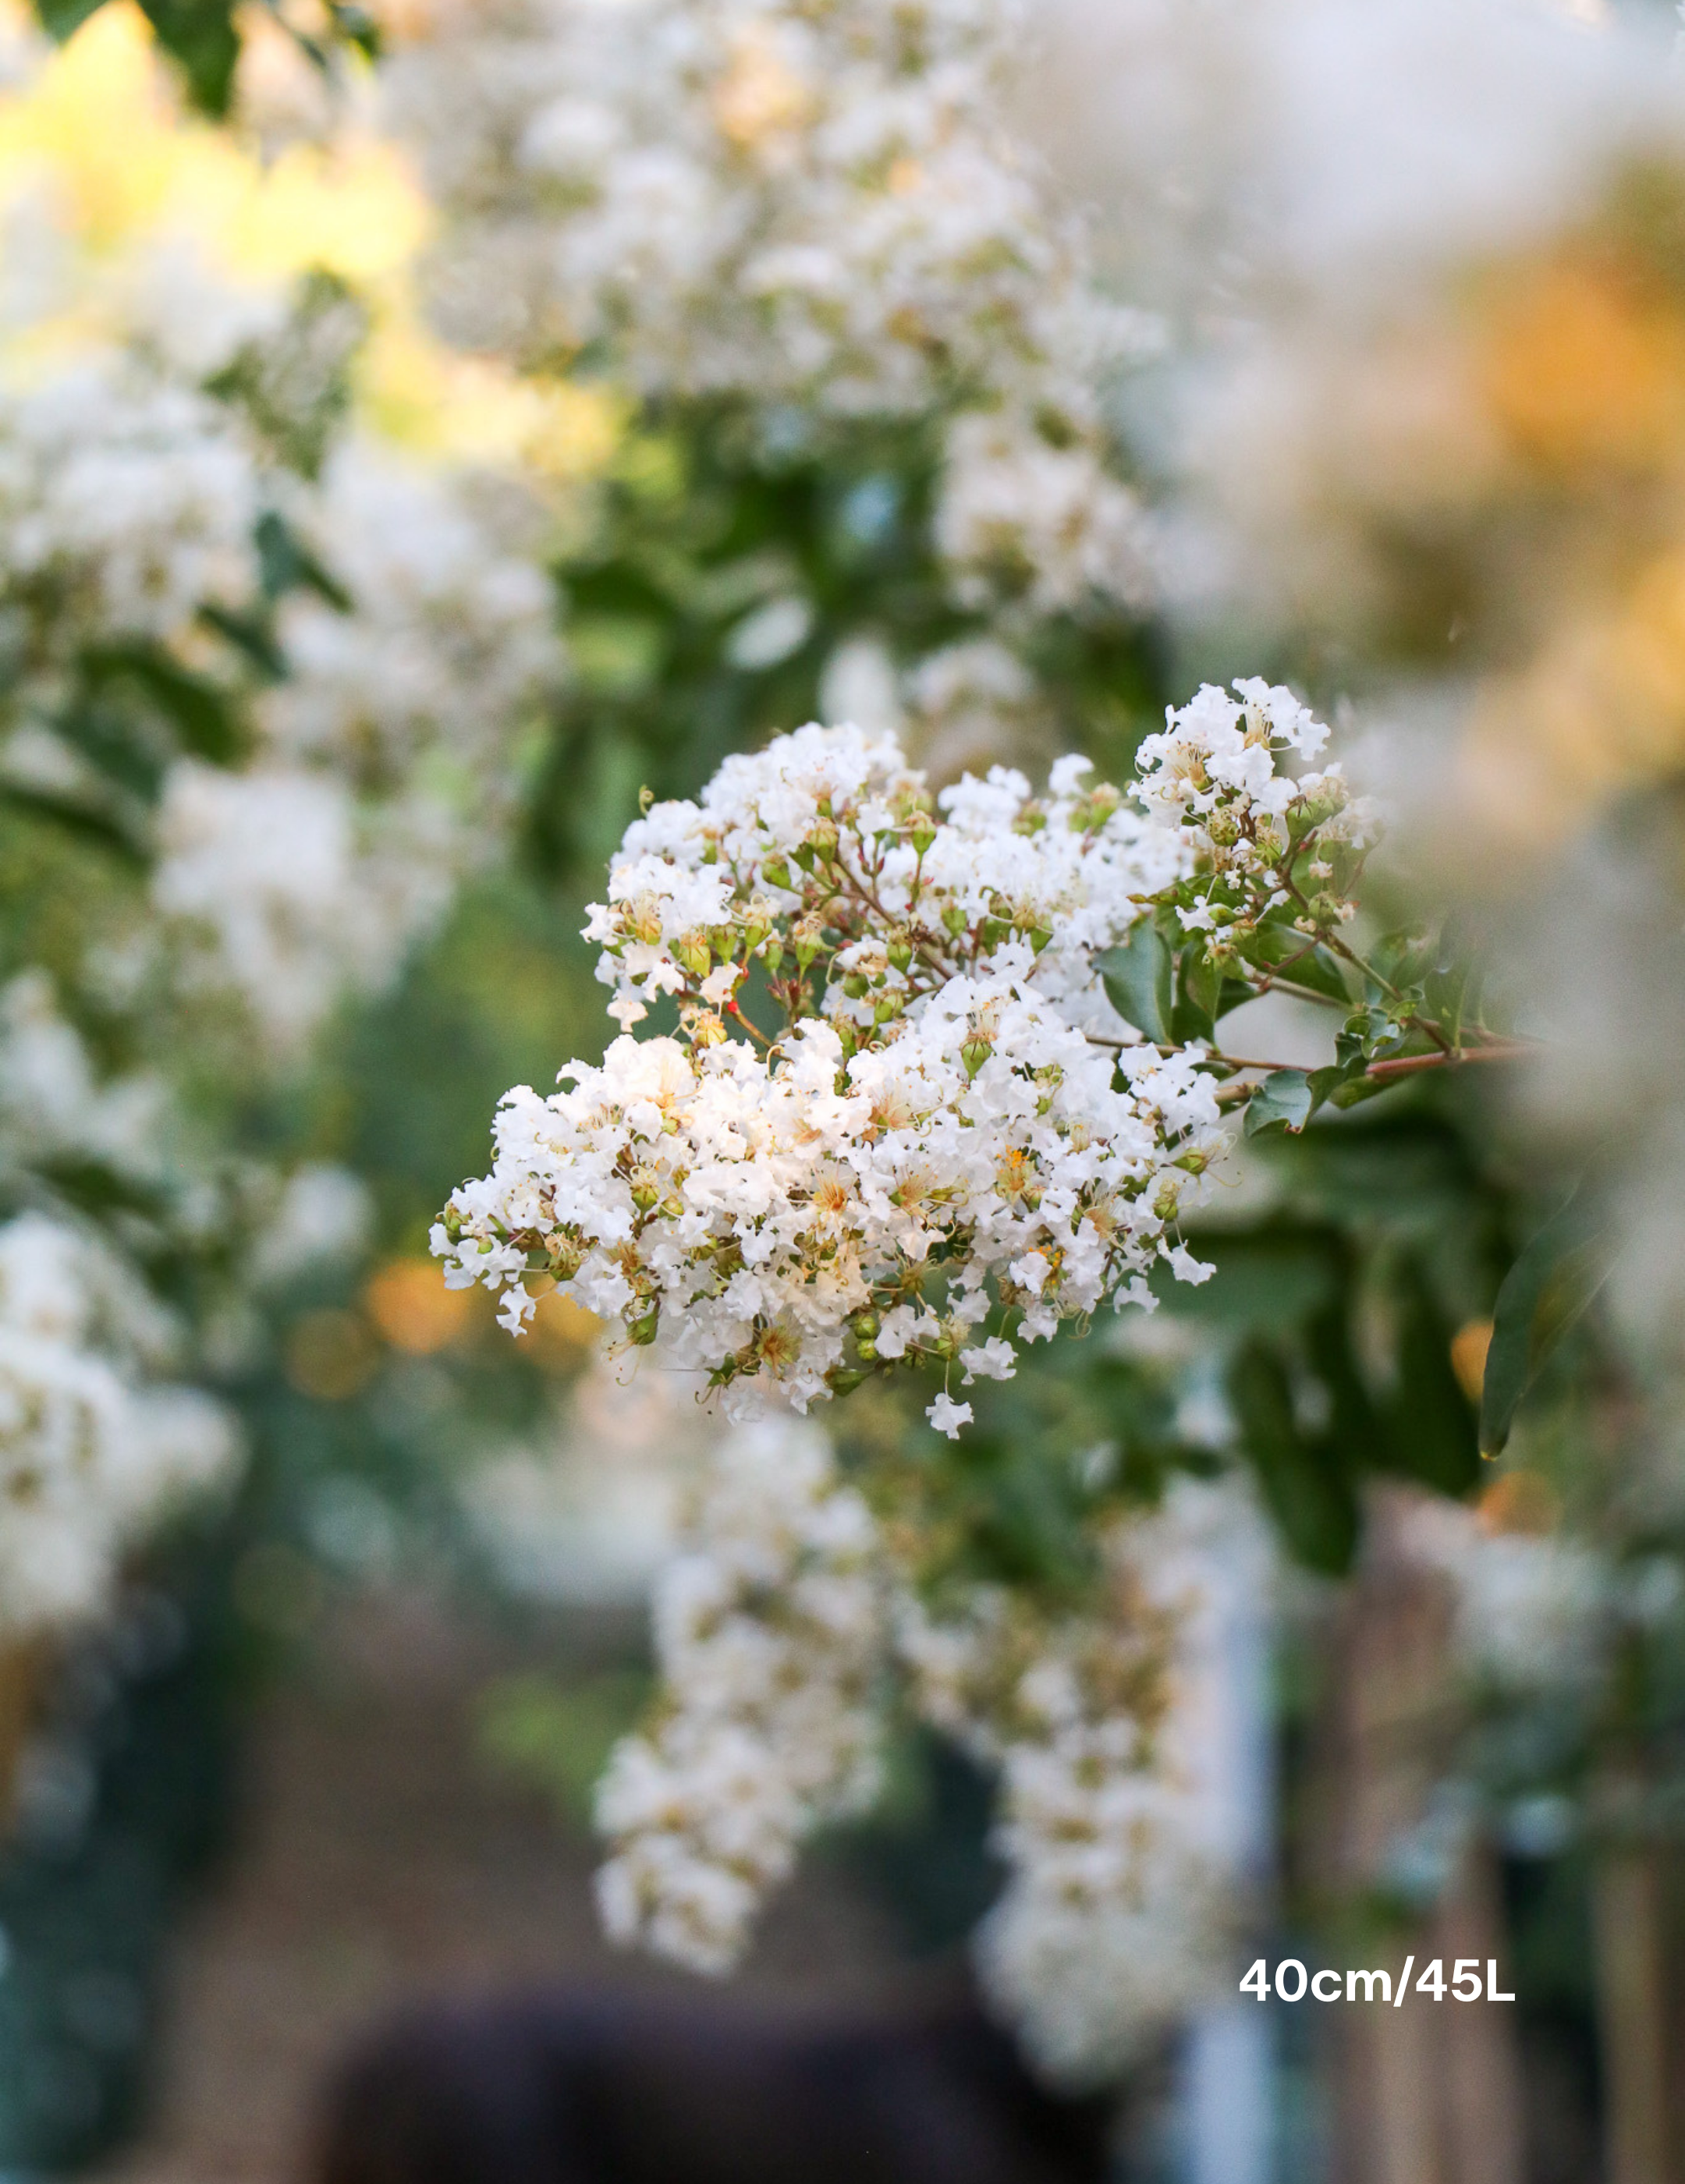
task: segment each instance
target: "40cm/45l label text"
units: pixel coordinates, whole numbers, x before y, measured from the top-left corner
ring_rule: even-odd
[[[1479,1958],[1455,1958],[1448,1981],[1442,1957],[1426,1961],[1417,1973],[1415,1957],[1408,1955],[1396,1981],[1389,1969],[1381,1968],[1338,1971],[1327,1967],[1310,1975],[1303,1961],[1290,1957],[1275,1964],[1273,1990],[1266,1958],[1257,1959],[1240,1982],[1240,1992],[1264,2002],[1273,1992],[1279,1999],[1295,2003],[1308,1996],[1320,2003],[1377,2001],[1401,2007],[1415,1973],[1414,1992],[1434,2000],[1515,2002],[1515,1992],[1499,1991],[1497,1959],[1486,1959],[1484,1982]]]

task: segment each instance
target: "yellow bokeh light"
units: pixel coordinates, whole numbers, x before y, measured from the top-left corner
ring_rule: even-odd
[[[564,483],[596,473],[611,456],[620,432],[619,411],[605,395],[564,382],[537,387],[492,359],[457,356],[430,335],[417,307],[412,268],[431,231],[428,204],[401,148],[378,136],[351,105],[327,141],[294,141],[266,160],[237,135],[183,114],[139,9],[128,0],[109,0],[63,49],[49,55],[20,93],[0,98],[0,208],[43,192],[70,239],[95,265],[159,237],[189,240],[215,271],[235,282],[269,286],[319,268],[350,281],[371,308],[371,332],[354,370],[354,393],[365,421],[393,443],[439,460],[526,468],[541,478]],[[48,352],[96,337],[101,329],[84,302],[80,313],[32,333],[31,346]]]
[[[474,1332],[483,1314],[477,1309],[480,1292],[447,1289],[440,1265],[431,1258],[389,1262],[371,1278],[365,1293],[365,1306],[380,1334],[389,1345],[410,1356],[433,1355]]]

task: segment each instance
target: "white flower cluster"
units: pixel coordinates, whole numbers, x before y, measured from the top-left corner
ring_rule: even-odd
[[[616,376],[646,398],[746,400],[775,440],[795,416],[939,418],[964,410],[950,448],[949,510],[940,528],[968,589],[1028,594],[1038,610],[1081,605],[1091,591],[1133,602],[1143,588],[1134,501],[1107,469],[1095,387],[1102,370],[1141,339],[1133,319],[1102,304],[1087,278],[1080,234],[1054,209],[1035,165],[1007,125],[1006,92],[1021,66],[1030,19],[1017,0],[502,0],[493,9],[443,9],[433,35],[399,53],[388,72],[399,125],[417,139],[447,223],[434,280],[440,321],[470,348],[505,350],[542,367],[582,345],[599,350]]]
[[[101,1082],[81,1036],[63,1014],[52,979],[37,967],[19,973],[0,989],[0,1160],[8,1167],[28,1169],[71,1156],[80,1162],[98,1162],[137,1181],[156,1179],[172,1128],[168,1088],[156,1074],[142,1071]]]
[[[166,765],[157,806],[155,900],[184,978],[235,990],[277,1046],[296,1045],[348,986],[373,987],[389,976],[466,868],[494,846],[513,801],[520,738],[561,674],[554,597],[547,575],[469,481],[407,468],[352,426],[315,477],[289,469],[239,389],[270,366],[307,408],[348,314],[237,287],[177,252],[140,250],[97,276],[76,270],[49,204],[13,207],[7,238],[22,257],[43,253],[53,276],[9,312],[0,368],[0,650],[8,690],[0,724],[0,772],[23,787],[86,803],[142,835],[151,822],[139,770],[109,765],[83,716],[112,699],[168,713],[168,678],[187,677],[252,728],[252,753],[243,769],[183,755]],[[213,626],[262,631],[268,619],[259,522],[280,517],[316,564],[322,580],[286,591],[273,614],[276,677],[263,679]],[[43,379],[32,345],[80,312],[102,337]]]
[[[114,353],[88,357],[42,384],[0,388],[0,575],[5,592],[5,636],[29,699],[47,704],[80,649],[139,638],[176,640],[204,606],[243,606],[257,585],[253,532],[259,506],[258,482],[236,417],[193,386],[162,382],[142,359]]]
[[[655,1721],[617,1746],[597,1794],[597,1824],[613,1847],[596,1880],[603,1922],[614,1941],[644,1945],[704,1973],[723,1973],[739,1957],[763,1897],[789,1875],[800,1841],[817,1825],[869,1805],[879,1788],[875,1685],[882,1663],[884,1621],[875,1527],[860,1496],[837,1480],[827,1442],[814,1429],[789,1420],[739,1429],[716,1450],[690,1546],[671,1563],[657,1583],[655,1632],[664,1687]]]
[[[1250,930],[1260,916],[1296,904],[1292,923],[1309,937],[1356,915],[1350,892],[1364,852],[1376,838],[1379,818],[1372,801],[1352,796],[1338,765],[1292,777],[1280,766],[1285,755],[1315,758],[1329,733],[1290,689],[1252,678],[1236,682],[1232,693],[1207,683],[1186,706],[1169,710],[1165,732],[1144,738],[1138,749],[1139,795],[1150,811],[1187,835],[1195,872],[1178,913],[1184,931]],[[1299,870],[1316,890],[1308,899],[1297,890],[1294,872]]]
[[[1237,1565],[1259,1555],[1257,1521],[1225,1490],[1182,1481],[1156,1513],[1115,1524],[1105,1541],[1106,1581],[1095,1608],[1048,1626],[996,1592],[974,1592],[957,1615],[935,1619],[915,1607],[904,1615],[901,1644],[922,1710],[1001,1771],[1000,1812],[994,1840],[1008,1870],[1007,1887],[976,1936],[982,1982],[1050,2078],[1080,2086],[1111,2080],[1160,2031],[1222,1990],[1240,1875],[1234,1813],[1220,1759],[1223,1702],[1219,1624]]]
[[[1498,1694],[1514,1695],[1593,1684],[1604,1670],[1614,1627],[1617,1591],[1610,1560],[1593,1547],[1558,1533],[1495,1530],[1483,1524],[1477,1513],[1457,1504],[1425,1502],[1410,1511],[1409,1540],[1420,1559],[1443,1572],[1452,1585],[1453,1604],[1453,1641],[1465,1675]]]
[[[1113,2078],[1158,2032],[1221,1987],[1241,1864],[1222,1765],[1221,1612],[1238,1568],[1261,1552],[1256,1518],[1226,1490],[1182,1482],[1158,1512],[1114,1524],[1103,1544],[1104,1582],[1091,1609],[1053,1617],[993,1587],[969,1587],[935,1613],[907,1581],[860,1494],[839,1480],[827,1442],[812,1427],[786,1421],[729,1431],[717,1447],[685,1549],[658,1582],[655,1620],[663,1684],[650,1725],[618,1746],[598,1793],[598,1825],[612,1846],[597,1884],[609,1934],[715,1975],[739,1960],[763,1898],[789,1875],[801,1840],[821,1823],[865,1809],[875,1796],[885,1676],[898,1668],[914,1712],[964,1746],[1001,1778],[995,1843],[1008,1871],[1007,1889],[976,1937],[985,1986],[1051,2078],[1082,2084]]]
[[[254,700],[260,756],[242,773],[181,760],[167,777],[159,821],[159,905],[214,941],[192,967],[237,989],[281,1046],[297,1046],[344,989],[377,991],[447,905],[459,878],[494,849],[513,806],[521,736],[561,673],[554,593],[542,569],[501,542],[455,482],[409,469],[355,440],[340,449],[317,484],[287,493],[295,529],[346,596],[343,605],[302,588],[282,599],[276,622],[285,676]]]
[[[325,766],[343,775],[366,794],[424,794],[456,811],[500,818],[514,793],[514,744],[561,671],[554,588],[541,565],[501,535],[495,511],[476,504],[471,483],[404,463],[360,435],[336,450],[318,483],[296,503],[296,532],[349,598],[349,611],[302,587],[280,604],[278,634],[287,675],[262,695],[258,712],[266,747],[290,763]]]
[[[0,1634],[12,1637],[92,1613],[102,1604],[122,1552],[142,1526],[180,1496],[210,1483],[232,1462],[237,1443],[232,1419],[211,1397],[188,1387],[148,1381],[148,1370],[167,1357],[171,1331],[142,1287],[102,1245],[83,1232],[37,1213],[23,1213],[0,1227]]]
[[[1102,449],[1092,434],[1052,439],[1030,420],[1008,410],[962,415],[948,434],[943,476],[935,515],[935,544],[952,575],[953,593],[961,604],[982,612],[1010,600],[1034,616],[1078,614],[1096,597],[1143,606],[1152,593],[1148,547],[1141,512],[1135,496],[1108,468]]]
[[[1129,810],[1115,789],[1085,785],[1086,761],[1062,760],[1044,800],[1003,768],[943,792],[941,816],[891,739],[811,727],[724,765],[698,804],[661,805],[631,827],[589,927],[619,1021],[631,1026],[665,994],[676,997],[690,1050],[672,1037],[615,1040],[600,1067],[570,1064],[572,1088],[544,1098],[517,1087],[499,1111],[493,1173],[456,1191],[433,1235],[451,1284],[502,1288],[512,1327],[531,1312],[528,1277],[550,1280],[676,1365],[707,1371],[736,1416],[776,1394],[801,1409],[895,1359],[939,1359],[966,1377],[1010,1378],[1016,1340],[1042,1340],[1104,1304],[1141,1300],[1156,1261],[1196,1281],[1204,1272],[1174,1238],[1178,1205],[1225,1145],[1198,1052],[1134,1045],[1106,1002],[1089,960],[1143,915],[1135,897],[1176,876],[1182,838]],[[955,1435],[971,1409],[945,1391],[930,1407],[933,1423]],[[784,1018],[776,1036],[750,1021],[768,1002]],[[996,1307],[1011,1334],[977,1335]]]

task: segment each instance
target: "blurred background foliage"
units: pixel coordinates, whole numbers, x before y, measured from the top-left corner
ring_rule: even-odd
[[[570,680],[522,749],[516,854],[474,879],[389,993],[346,1006],[303,1068],[278,1078],[252,1067],[237,1029],[87,1010],[85,1034],[109,1069],[145,1060],[145,1038],[176,1042],[205,1134],[255,1158],[343,1167],[366,1185],[373,1217],[363,1253],[295,1276],[264,1301],[259,1334],[222,1379],[250,1434],[251,1462],[229,1502],[138,1557],[114,1623],[55,1669],[37,1774],[0,1879],[10,1974],[0,1985],[0,2150],[11,2167],[65,2167],[120,2137],[137,2114],[159,1956],[183,1889],[224,1839],[235,1726],[256,1682],[306,1646],[334,1589],[419,1571],[487,1598],[501,1582],[464,1487],[488,1456],[560,1436],[593,1333],[555,1299],[517,1343],[496,1329],[482,1295],[444,1292],[426,1255],[427,1228],[453,1185],[483,1168],[488,1117],[509,1085],[549,1086],[563,1058],[600,1054],[604,1027],[581,911],[640,797],[693,794],[722,759],[993,625],[955,604],[929,543],[936,449],[918,426],[768,434],[728,404],[639,410],[583,378],[528,378],[443,348],[427,331],[409,272],[428,217],[401,160],[357,129],[259,160],[232,134],[180,116],[148,71],[143,33],[112,4],[0,118],[0,182],[49,155],[96,254],[168,214],[239,272],[310,276],[321,310],[354,296],[360,322],[330,393],[405,447],[453,461],[521,460],[541,482]],[[1570,1521],[1632,1563],[1674,1552],[1671,1532],[1619,1534],[1610,1415],[1626,1392],[1598,1311],[1544,1312],[1537,1287],[1516,1323],[1528,1397],[1501,1467],[1481,1462],[1479,1426],[1488,1344],[1506,1277],[1568,1196],[1575,1171],[1517,1139],[1478,1085],[1417,1080],[1300,1135],[1257,1138],[1195,1240],[1218,1273],[1197,1290],[1169,1284],[1152,1321],[1052,1350],[1011,1384],[976,1390],[977,1427],[953,1452],[918,1423],[928,1390],[864,1390],[836,1418],[840,1445],[897,1457],[885,1521],[918,1522],[940,1568],[1076,1597],[1096,1509],[1155,1499],[1174,1471],[1214,1472],[1237,1446],[1298,1569],[1278,1692],[1289,1813],[1314,1769],[1330,1581],[1353,1571],[1377,1480],[1478,1502],[1493,1532],[1531,1536]],[[1549,640],[1560,604],[1549,583],[1516,583],[1517,554],[1583,566],[1577,528],[1624,531],[1632,580],[1593,654],[1611,675],[1632,657],[1632,626],[1673,614],[1678,573],[1670,486],[1679,440],[1677,207],[1642,176],[1603,222],[1549,261],[1471,288],[1447,370],[1463,399],[1505,419],[1520,450],[1479,505],[1359,505],[1329,524],[1378,571],[1358,626],[1307,627],[1296,660],[1331,694],[1353,656],[1388,667],[1434,653],[1448,625],[1496,676],[1486,731],[1496,752],[1539,733],[1537,669],[1508,666]],[[1593,1696],[1560,1686],[1475,1721],[1453,1771],[1510,1829],[1507,1883],[1528,2008],[1589,2041],[1596,1788],[1617,1752],[1646,1780],[1642,1830],[1671,1842],[1685,1814],[1685,1633],[1665,1603],[1625,1635],[1622,1671]],[[227,755],[243,732],[225,682],[136,654],[84,660],[68,727],[111,792],[75,810],[12,788],[0,818],[4,958],[71,973],[132,900],[139,826],[168,755]],[[914,1950],[955,1945],[990,1897],[985,1786],[953,1752],[907,1731],[878,1818],[823,1854],[852,1861],[897,1906]],[[1018,755],[1081,748],[1118,779],[1200,648],[1153,621],[1056,615],[1018,639],[1038,699]],[[648,1692],[648,1663],[634,1644],[605,1669],[504,1680],[483,1695],[484,1749],[578,1819],[605,1754]],[[203,116],[226,114],[244,18],[204,0],[144,10]],[[378,50],[363,11],[337,4],[291,38],[329,71]],[[1621,751],[1548,716],[1543,739],[1620,770]],[[277,527],[271,600],[318,578]],[[263,628],[218,632],[231,663],[261,673]],[[159,1279],[214,1289],[226,1269],[165,1254]],[[1289,1925],[1318,1917],[1316,1885],[1290,1864]],[[45,28],[66,39],[93,11],[42,0]],[[110,1193],[106,1175],[52,1178],[68,1199]],[[1538,611],[1519,644],[1509,610],[1518,588]],[[1582,707],[1607,699],[1595,675],[1571,684]]]

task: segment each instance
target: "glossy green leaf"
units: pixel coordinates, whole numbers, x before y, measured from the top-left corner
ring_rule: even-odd
[[[1290,925],[1267,925],[1261,928],[1246,950],[1247,959],[1267,972],[1278,974],[1282,983],[1348,1006],[1352,995],[1336,961],[1326,948],[1318,945],[1307,950],[1305,937]]]
[[[1301,1069],[1275,1070],[1264,1078],[1247,1104],[1243,1127],[1245,1137],[1253,1138],[1269,1134],[1296,1134],[1303,1129],[1315,1106],[1308,1074]]]
[[[1169,948],[1150,919],[1141,919],[1124,943],[1095,957],[1108,997],[1116,1011],[1147,1040],[1163,1042],[1169,1040],[1172,1002],[1171,979],[1172,959]]]
[[[142,9],[160,45],[179,68],[192,104],[210,119],[223,120],[229,111],[241,43],[229,0],[140,0]]]
[[[1398,1393],[1390,1423],[1392,1468],[1447,1494],[1461,1495],[1478,1477],[1480,1450],[1476,1416],[1456,1376],[1450,1353],[1453,1328],[1437,1306],[1419,1262],[1407,1260],[1394,1286],[1399,1315],[1397,1357]]]
[[[1216,1021],[1223,983],[1222,974],[1209,959],[1205,937],[1197,934],[1182,948],[1177,960],[1176,990],[1170,1018],[1170,1037],[1179,1042],[1198,1040],[1214,1041]]]
[[[1303,1435],[1295,1419],[1290,1384],[1281,1360],[1263,1343],[1253,1342],[1241,1350],[1228,1373],[1227,1392],[1240,1425],[1242,1445],[1257,1473],[1263,1495],[1292,1553],[1306,1566],[1331,1575],[1342,1574],[1350,1566],[1360,1529],[1355,1476],[1331,1441]]]
[[[1607,1278],[1613,1256],[1609,1230],[1589,1217],[1576,1198],[1572,1199],[1538,1231],[1517,1258],[1499,1289],[1493,1314],[1493,1330],[1485,1366],[1479,1434],[1481,1451],[1497,1454],[1507,1443],[1517,1410],[1556,1347],[1586,1312]]]

